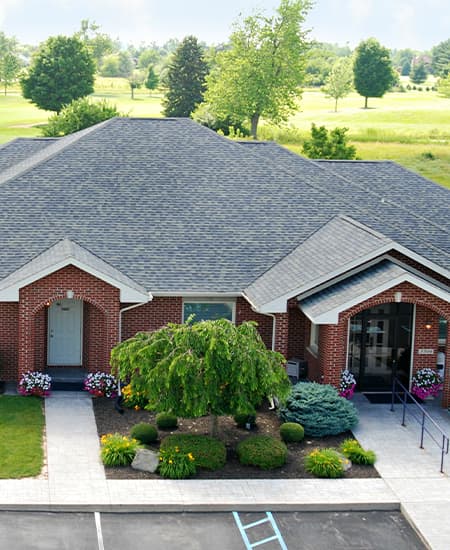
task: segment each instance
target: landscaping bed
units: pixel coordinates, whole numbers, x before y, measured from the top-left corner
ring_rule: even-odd
[[[227,461],[225,467],[216,471],[197,469],[196,479],[270,479],[313,478],[313,475],[305,471],[304,464],[304,457],[315,448],[337,447],[346,439],[354,436],[350,431],[339,435],[320,438],[305,437],[304,441],[297,443],[288,443],[288,456],[286,464],[280,468],[272,470],[262,470],[256,467],[241,465],[238,460],[235,448],[238,443],[251,435],[258,434],[268,435],[279,438],[279,427],[281,423],[276,413],[268,409],[268,404],[258,410],[256,428],[249,431],[237,427],[232,417],[219,417],[219,438],[225,443],[227,451]],[[105,398],[95,398],[93,404],[99,437],[105,434],[116,432],[129,437],[131,428],[136,424],[143,422],[155,424],[155,414],[144,410],[124,409],[124,414],[119,414],[114,408],[113,400]],[[159,440],[172,433],[183,434],[209,435],[209,416],[191,419],[178,418],[178,429],[170,431],[159,430]],[[157,474],[147,473],[135,470],[130,467],[105,467],[107,479],[163,479]],[[354,465],[345,474],[345,478],[365,478],[380,477],[375,467]],[[158,444],[148,447],[158,451]]]

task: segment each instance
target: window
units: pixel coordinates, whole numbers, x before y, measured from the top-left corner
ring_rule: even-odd
[[[310,341],[309,348],[312,353],[316,355],[317,355],[319,346],[319,338],[320,326],[313,323],[311,323],[310,336]]]
[[[235,301],[229,301],[225,302],[221,301],[215,301],[211,299],[209,300],[196,300],[184,301],[183,308],[183,322],[187,320],[192,315],[194,315],[194,320],[198,322],[206,320],[228,319],[229,321],[234,322],[235,320]]]
[[[446,344],[447,334],[447,320],[443,318],[439,318],[439,344],[444,345]]]

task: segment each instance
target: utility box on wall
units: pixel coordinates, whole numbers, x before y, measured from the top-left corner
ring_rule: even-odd
[[[306,360],[298,358],[292,358],[287,361],[287,373],[289,377],[294,379],[297,381],[306,379],[308,374],[308,364]]]

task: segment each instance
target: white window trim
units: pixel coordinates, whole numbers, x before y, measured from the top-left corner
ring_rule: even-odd
[[[182,321],[184,324],[185,320],[185,312],[184,307],[185,303],[218,303],[230,305],[232,310],[232,323],[235,324],[236,322],[236,300],[229,299],[213,298],[208,299],[203,297],[201,298],[183,298],[182,317]]]

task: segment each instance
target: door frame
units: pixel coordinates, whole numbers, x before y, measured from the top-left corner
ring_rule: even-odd
[[[362,315],[361,322],[362,322],[361,333],[361,343],[360,368],[358,375],[357,389],[362,392],[369,393],[373,392],[378,393],[388,392],[391,390],[377,390],[364,387],[364,379],[366,352],[366,334],[368,315]],[[416,320],[416,305],[411,303],[411,317],[410,356],[408,389],[410,389],[413,371],[414,357],[415,334]],[[350,348],[350,333],[351,321],[354,316],[363,314],[372,308],[370,307],[357,313],[356,315],[349,318],[347,328],[347,339],[346,368],[349,368]],[[399,315],[387,314],[383,314],[385,318],[395,320],[395,328],[394,326],[396,344],[398,344],[398,331]],[[396,348],[392,348],[398,350],[398,345]]]
[[[84,309],[83,304],[84,304],[83,300],[63,298],[62,299],[54,301],[47,310],[47,365],[49,366],[82,366],[83,362],[83,326],[84,328],[83,317]],[[50,333],[51,329],[50,318],[51,312],[50,310],[51,306],[59,302],[63,302],[64,301],[71,301],[72,303],[76,302],[79,303],[80,334],[79,332],[80,352],[79,361],[72,363],[64,362],[64,365],[61,364],[60,362],[54,363],[50,360],[50,354],[51,340]]]

